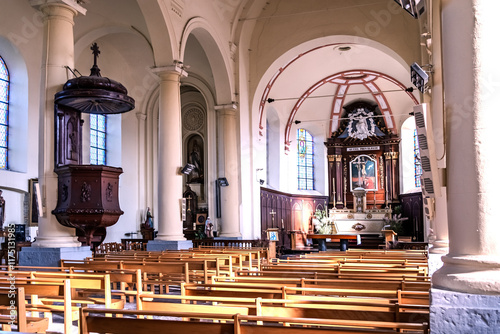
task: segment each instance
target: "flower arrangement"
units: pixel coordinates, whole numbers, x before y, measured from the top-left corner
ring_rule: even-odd
[[[316,210],[312,219],[315,233],[320,234],[332,234],[332,222],[330,218],[329,218],[326,210]]]

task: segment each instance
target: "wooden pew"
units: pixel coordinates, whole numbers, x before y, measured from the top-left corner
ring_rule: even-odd
[[[12,325],[17,325],[16,332],[45,333],[49,325],[49,318],[41,318],[33,316],[28,317],[25,296],[23,287],[0,287],[0,310],[2,314],[0,314],[0,322],[3,331],[12,331]]]
[[[10,288],[12,283],[18,288],[23,288],[26,299],[31,300],[28,305],[31,312],[43,312],[51,317],[47,320],[50,323],[52,312],[58,312],[63,313],[65,333],[70,333],[72,321],[79,320],[78,308],[73,305],[72,294],[71,289],[70,280],[47,279],[42,280],[38,279],[23,278],[18,280],[12,281],[12,279],[7,277],[2,277],[0,280],[0,287]],[[63,305],[51,305],[55,301],[59,302]]]
[[[326,308],[327,318],[350,319],[353,313],[358,315],[351,319],[363,319],[363,313],[369,314],[365,320],[410,322],[429,322],[429,305],[402,304],[403,299],[379,298],[353,297],[336,297],[301,295],[286,295],[287,299],[270,299],[227,296],[222,297],[215,294],[206,296],[166,295],[155,295],[153,300],[150,295],[138,295],[137,310],[174,310],[171,305],[165,305],[172,303],[177,306],[180,302],[183,308],[189,310],[189,306],[198,304],[231,307],[245,307],[250,315],[264,315],[261,311],[262,306],[283,307],[290,307],[322,310]],[[339,313],[336,315],[330,310],[334,310]]]
[[[429,291],[431,287],[430,282],[406,282],[399,280],[387,280],[377,279],[373,280],[367,279],[359,279],[355,280],[349,279],[320,279],[298,278],[268,277],[270,276],[237,276],[233,277],[219,276],[212,276],[212,284],[228,282],[233,282],[249,284],[253,285],[258,284],[270,286],[281,286],[283,285],[310,288],[318,287],[323,288],[338,289],[342,288],[349,289],[363,289],[374,290],[379,289],[392,290]]]
[[[329,270],[315,270],[312,268],[293,268],[288,270],[265,270],[248,272],[250,271],[236,271],[234,276],[266,276],[270,277],[299,278],[322,279],[341,279],[339,278],[355,280],[355,279],[364,280],[368,278],[373,280],[377,279],[386,280],[426,282],[430,282],[430,276],[420,276],[408,275],[404,273],[371,273],[368,275],[362,272],[356,272],[340,273]]]
[[[71,285],[73,298],[80,298],[82,303],[92,304],[90,303],[102,304],[108,308],[124,308],[124,301],[115,299],[112,299],[110,278],[109,274],[83,273],[49,272],[51,271],[28,271],[24,272],[20,271],[5,272],[0,272],[4,277],[9,276],[16,276],[16,283],[28,279],[30,283],[36,283],[37,279],[42,282],[62,282],[65,280],[69,280]],[[96,297],[87,297],[91,294],[98,296]],[[82,294],[79,292],[85,292]]]
[[[199,333],[210,334],[214,333],[261,334],[274,334],[278,333],[289,334],[316,334],[325,333],[326,329],[330,333],[398,333],[402,331],[411,331],[417,333],[429,333],[428,324],[347,320],[339,320],[307,318],[274,317],[243,315],[237,314],[231,315],[220,314],[149,311],[94,309],[82,308],[81,312],[82,324],[81,334],[86,334],[91,332],[104,333],[130,334],[143,333],[159,333],[167,331],[174,333]],[[173,320],[177,318],[196,318],[203,319],[226,320],[226,322],[204,321],[205,322]],[[99,315],[112,312],[115,316],[108,318]],[[168,317],[172,320],[163,320],[158,317]],[[144,319],[150,316],[156,316],[156,319]],[[126,316],[136,316],[137,318],[123,317]],[[114,317],[118,315],[122,317]]]

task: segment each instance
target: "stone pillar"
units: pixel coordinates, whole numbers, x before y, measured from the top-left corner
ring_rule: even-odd
[[[236,119],[236,105],[232,104],[228,105],[218,106],[214,109],[218,110],[219,118],[219,137],[222,139],[223,145],[222,157],[224,169],[222,176],[228,180],[229,185],[220,189],[221,203],[221,230],[220,237],[227,238],[241,238],[240,227],[240,219],[239,215],[240,209],[240,197],[239,190],[241,182],[239,176],[238,151],[237,147],[239,142],[237,134]]]
[[[183,191],[182,174],[179,172],[182,167],[182,148],[180,82],[180,77],[188,74],[180,67],[176,65],[167,67],[155,68],[154,71],[160,78],[159,109],[158,132],[158,208],[157,213],[158,235],[156,241],[181,241],[186,240],[183,234],[183,224],[181,214],[181,203]],[[150,246],[148,242],[148,250]]]
[[[444,191],[441,197],[435,198],[434,204],[435,210],[435,214],[432,220],[431,228],[433,229],[434,239],[430,248],[429,252],[433,254],[444,254],[448,253],[449,249],[448,230],[448,225],[446,193]],[[445,188],[442,189],[446,190]]]
[[[497,33],[500,29],[498,14],[500,7],[498,2],[489,0],[442,0],[443,64],[444,71],[445,103],[447,118],[446,138],[449,253],[442,257],[443,265],[432,277],[430,319],[431,333],[477,333],[496,332],[500,319],[498,308],[500,304],[500,228],[497,211],[500,182],[497,163],[498,149],[498,125],[500,121],[497,98],[500,94],[500,87],[497,83],[500,73],[497,58]]]
[[[41,89],[42,93],[40,114],[39,135],[39,182],[42,196],[43,214],[39,219],[39,232],[33,247],[77,247],[81,245],[75,234],[75,229],[62,226],[50,212],[56,208],[58,191],[57,186],[57,176],[54,172],[55,162],[55,129],[54,94],[62,89],[64,83],[69,79],[67,67],[74,68],[74,45],[73,32],[74,18],[78,13],[85,14],[86,10],[75,2],[70,5],[68,1],[48,0],[30,0],[31,5],[40,10],[44,17],[44,46],[41,75],[42,79]]]
[[[444,105],[443,67],[442,56],[441,13],[440,11],[441,5],[440,1],[434,1],[431,8],[433,25],[431,35],[427,37],[432,40],[432,56],[433,62],[432,85],[431,90],[432,96],[425,94],[424,98],[432,98],[424,102],[430,103],[434,137],[438,168],[446,168],[446,151],[444,135],[445,120]],[[429,272],[431,272],[431,262],[433,257],[438,258],[436,264],[440,267],[442,264],[439,254],[445,254],[449,252],[447,204],[446,187],[442,184],[440,197],[434,199],[426,199],[434,212],[434,217],[432,217],[430,223],[433,233],[428,237],[431,244],[429,251]]]
[[[500,77],[500,72],[496,55],[497,36],[494,32],[500,31],[500,20],[498,20],[498,3],[487,0],[442,0],[444,80],[447,116],[447,182],[449,238],[449,253],[443,257],[444,266],[435,273],[432,279],[434,286],[467,293],[490,294],[500,294],[500,227],[496,210],[500,185],[496,160],[498,153],[498,125],[500,121],[497,98],[500,94],[500,86],[490,80]]]

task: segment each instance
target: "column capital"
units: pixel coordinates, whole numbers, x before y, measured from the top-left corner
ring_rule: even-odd
[[[213,108],[221,115],[234,115],[238,109],[238,106],[236,102],[232,102],[229,104],[217,105]]]
[[[84,15],[85,15],[87,10],[83,7],[75,0],[30,0],[30,5],[35,8],[39,10],[46,6],[50,6],[51,5],[56,6],[58,5],[68,7],[74,11],[75,13],[75,17],[78,13]]]
[[[177,75],[180,77],[187,77],[188,73],[184,70],[182,63],[174,62],[174,64],[173,65],[165,66],[153,67],[152,66],[151,71],[158,76],[163,79],[167,76],[172,74]]]
[[[147,119],[147,114],[146,114],[142,112],[136,112],[136,118],[139,120],[143,121]]]

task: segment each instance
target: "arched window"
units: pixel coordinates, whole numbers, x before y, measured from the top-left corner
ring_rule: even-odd
[[[415,128],[413,136],[414,144],[414,169],[415,187],[421,187],[421,181],[422,169],[420,156],[418,138],[417,134],[417,130]]]
[[[9,72],[7,67],[2,57],[0,55],[0,169],[8,170],[8,122],[9,100],[9,87],[10,83]]]
[[[96,165],[106,165],[106,128],[107,122],[106,115],[101,115],[91,114],[90,117],[90,163]]]
[[[298,190],[315,190],[314,179],[314,145],[313,138],[307,130],[303,129],[297,129],[297,140],[298,144],[297,148],[298,164]]]

